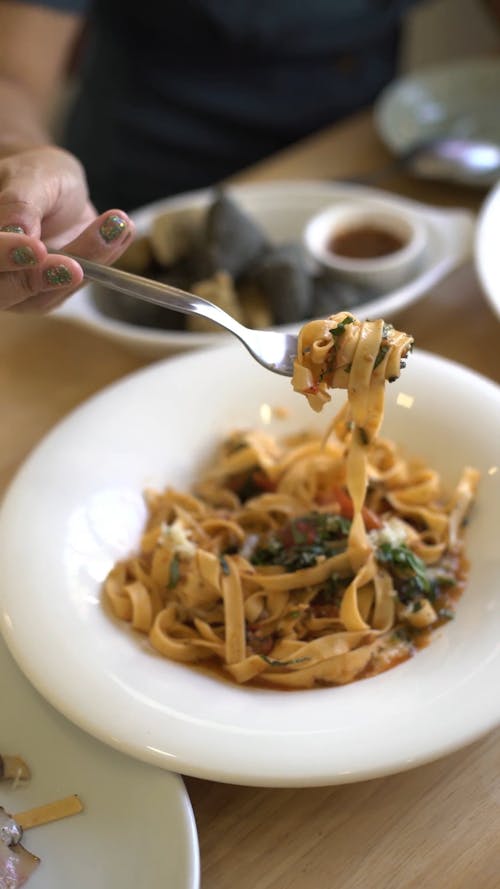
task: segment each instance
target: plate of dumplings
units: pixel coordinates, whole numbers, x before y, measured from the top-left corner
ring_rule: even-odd
[[[472,254],[474,226],[473,215],[464,210],[436,208],[370,188],[344,183],[307,180],[270,182],[209,189],[162,199],[130,214],[136,225],[137,237],[116,265],[124,270],[192,292],[216,304],[248,327],[260,329],[276,328],[296,332],[308,318],[323,317],[341,310],[354,310],[359,318],[390,316],[421,297]],[[366,203],[379,205],[381,211],[397,211],[424,224],[427,244],[419,266],[402,285],[388,293],[369,283],[362,285],[344,279],[320,264],[308,252],[303,237],[310,218],[337,203],[352,203],[356,209]],[[228,334],[204,318],[187,316],[93,285],[84,286],[50,317],[82,324],[155,358],[228,340]]]

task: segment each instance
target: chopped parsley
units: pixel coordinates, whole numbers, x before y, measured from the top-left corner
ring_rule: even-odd
[[[378,547],[376,555],[377,561],[386,567],[393,578],[398,597],[403,604],[413,603],[423,597],[435,598],[435,587],[424,563],[409,547],[404,544],[394,546],[388,543],[383,543]]]
[[[453,575],[444,573],[436,573],[433,578],[433,581],[440,587],[446,588],[447,587],[453,587],[457,585],[457,580]]]
[[[393,630],[392,637],[396,643],[403,643],[409,646],[412,642],[414,634],[413,628],[407,626],[399,625]]]
[[[380,364],[385,357],[389,349],[389,344],[382,344],[379,349],[377,356],[374,363],[374,369]]]
[[[341,336],[345,331],[345,327],[350,324],[354,323],[354,318],[351,316],[347,316],[341,321],[340,321],[336,327],[330,330],[331,335],[334,337]]]
[[[422,599],[426,598],[432,603],[439,603],[443,590],[448,587],[456,585],[456,578],[452,575],[430,568],[405,544],[394,546],[388,543],[383,543],[378,547],[376,555],[377,561],[387,569],[391,575],[398,598],[403,605],[410,606],[413,612],[418,612],[422,606]],[[454,612],[446,608],[441,608],[438,612],[438,616],[444,619],[453,619]]]
[[[274,667],[278,666],[280,667],[284,667],[301,663],[311,660],[307,657],[293,659],[286,661],[282,661],[277,659],[273,659],[265,655],[261,654],[260,657],[270,666]]]
[[[180,578],[180,570],[179,557],[177,553],[174,553],[173,557],[170,564],[169,577],[168,588],[171,589],[175,588]]]
[[[272,531],[263,537],[250,558],[253,565],[280,565],[290,572],[314,566],[320,556],[329,557],[344,551],[351,521],[337,514],[321,513],[312,513],[294,519],[276,531]]]
[[[321,587],[314,597],[311,603],[312,606],[319,606],[332,605],[340,607],[341,602],[346,588],[352,580],[352,577],[342,577],[337,573],[333,573]]]
[[[379,563],[391,565],[401,571],[409,571],[422,576],[427,580],[426,569],[425,563],[405,544],[401,544],[394,546],[389,543],[383,543],[378,547],[377,554],[377,559]]]

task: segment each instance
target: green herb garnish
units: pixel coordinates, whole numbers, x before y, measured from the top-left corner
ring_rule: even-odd
[[[425,563],[405,544],[394,546],[388,543],[383,543],[378,547],[376,555],[377,561],[387,567],[393,578],[400,602],[407,604],[425,596],[435,597],[435,589],[428,574]]]
[[[393,631],[392,636],[396,642],[402,642],[409,645],[412,641],[412,632],[410,628],[401,625],[396,627]]]
[[[453,575],[442,573],[440,573],[435,575],[433,579],[436,584],[440,587],[453,587],[457,585],[457,580]]]
[[[350,324],[354,323],[354,318],[351,316],[347,316],[341,321],[340,321],[336,327],[330,330],[331,335],[335,337],[342,335],[345,331],[345,327]]]
[[[353,577],[342,577],[337,573],[333,573],[321,587],[314,597],[311,603],[313,606],[334,605],[338,607],[340,606],[345,590],[351,581]]]
[[[377,561],[384,563],[389,563],[397,567],[412,571],[417,574],[422,574],[426,575],[425,563],[405,544],[394,546],[388,543],[383,543],[378,547],[377,554]]]
[[[292,659],[288,661],[282,661],[277,659],[273,659],[265,655],[260,655],[260,657],[270,666],[276,667],[274,666],[284,667],[297,664],[311,660],[307,657]]]
[[[170,565],[169,576],[168,589],[176,588],[175,587],[179,581],[180,577],[180,570],[179,557],[177,553],[175,553],[172,559]]]
[[[251,562],[255,565],[280,565],[290,572],[314,566],[320,556],[330,557],[344,550],[351,523],[349,519],[337,514],[319,513],[311,513],[292,520],[278,530],[269,533],[263,537],[251,556]]]
[[[374,363],[374,369],[380,364],[386,355],[389,350],[389,345],[381,345]]]

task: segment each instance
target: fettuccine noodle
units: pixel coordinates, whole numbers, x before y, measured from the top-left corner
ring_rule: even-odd
[[[347,389],[347,400],[324,437],[306,433],[281,442],[258,430],[237,432],[223,442],[213,464],[191,495],[172,489],[147,494],[149,518],[137,553],[114,566],[105,583],[105,596],[114,614],[148,636],[153,648],[168,659],[216,668],[237,682],[267,684],[282,688],[308,688],[318,684],[341,684],[380,672],[406,659],[427,640],[431,631],[450,618],[465,581],[463,528],[476,488],[479,473],[467,466],[450,498],[444,493],[438,473],[418,461],[405,458],[392,442],[379,437],[386,382],[397,378],[413,343],[411,338],[381,321],[360,322],[344,311],[325,320],[307,323],[300,333],[293,379],[294,390],[304,394],[315,411],[323,409],[333,388]]]

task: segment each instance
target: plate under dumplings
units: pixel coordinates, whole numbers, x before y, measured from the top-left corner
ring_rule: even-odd
[[[342,309],[353,309],[359,318],[382,317],[387,319],[422,296],[452,270],[472,255],[474,219],[469,211],[437,208],[394,196],[380,190],[340,183],[307,180],[302,181],[286,181],[236,186],[226,189],[229,195],[265,232],[271,244],[280,249],[286,244],[301,245],[304,228],[310,218],[333,203],[351,201],[355,204],[376,200],[382,209],[396,209],[416,216],[424,222],[428,238],[428,247],[417,275],[402,286],[385,294],[365,289],[361,292],[349,282],[335,281],[333,304],[331,282],[321,272],[313,278],[312,315],[324,315],[327,305],[329,313]],[[112,306],[127,305],[128,321],[111,315],[109,301],[105,313],[95,301],[96,291],[91,285],[81,289],[52,314],[51,318],[69,320],[133,347],[143,354],[158,356],[227,341],[229,335],[185,330],[182,316],[151,306],[145,316],[143,305],[133,305],[131,300],[119,303],[115,293]],[[209,190],[190,193],[159,201],[132,214],[140,237],[150,231],[156,218],[167,211],[204,211],[214,200],[216,193]],[[181,287],[186,284],[182,259],[174,271],[174,278],[168,275],[170,282]],[[296,278],[294,288],[296,308],[302,308],[311,297],[300,295]],[[278,324],[279,329],[296,332],[301,322]],[[291,271],[280,272],[282,282],[287,288]],[[271,286],[275,287],[277,274],[275,262]],[[280,306],[287,302],[285,295],[280,298]]]

